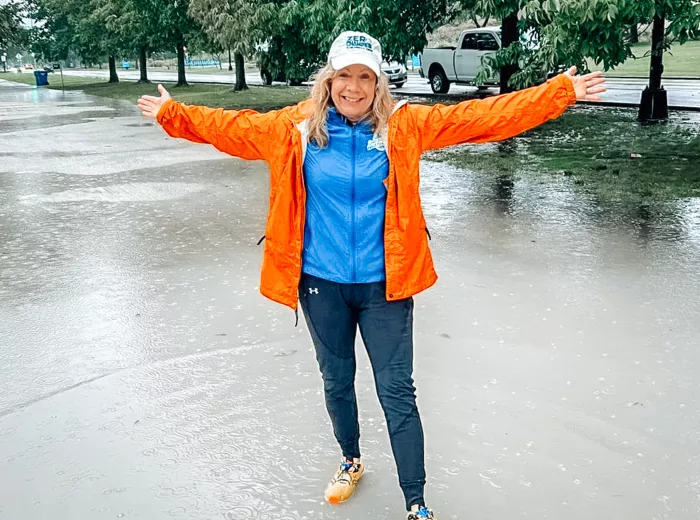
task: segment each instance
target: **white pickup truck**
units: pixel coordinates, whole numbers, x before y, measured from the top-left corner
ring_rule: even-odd
[[[481,68],[482,57],[494,54],[501,49],[501,27],[485,27],[465,30],[460,34],[457,47],[426,48],[422,53],[420,75],[429,79],[433,92],[443,94],[448,92],[451,84],[474,84],[474,80]],[[491,78],[482,84],[476,85],[480,89],[499,84],[499,74],[497,73]]]

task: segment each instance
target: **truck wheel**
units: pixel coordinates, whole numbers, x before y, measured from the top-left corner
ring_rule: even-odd
[[[430,76],[430,81],[431,87],[433,92],[437,94],[444,94],[448,92],[450,87],[450,83],[445,74],[441,69],[439,69],[432,72]]]

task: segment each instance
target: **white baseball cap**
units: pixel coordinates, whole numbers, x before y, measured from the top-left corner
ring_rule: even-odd
[[[383,60],[381,45],[378,40],[365,33],[351,31],[347,31],[340,34],[334,41],[329,52],[328,61],[335,70],[339,70],[351,65],[358,64],[368,66],[378,77],[381,72],[381,64]]]

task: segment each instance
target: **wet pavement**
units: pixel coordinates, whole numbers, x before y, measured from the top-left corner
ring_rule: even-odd
[[[142,118],[130,103],[0,84],[0,516],[3,520],[91,518],[285,520],[404,519],[385,423],[376,398],[366,355],[360,347],[357,386],[367,472],[355,498],[341,508],[324,504],[321,491],[339,459],[321,396],[321,382],[306,329],[294,326],[294,314],[257,293],[262,249],[255,244],[264,233],[268,184],[266,165],[224,157],[210,147],[173,140]],[[422,195],[440,279],[437,286],[416,297],[416,381],[426,435],[429,504],[445,519],[697,519],[700,514],[700,319],[700,200],[690,199],[651,208],[602,208],[561,180],[546,185],[473,174],[425,160]]]

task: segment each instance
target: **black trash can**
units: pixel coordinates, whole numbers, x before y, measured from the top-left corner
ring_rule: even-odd
[[[48,78],[48,72],[43,70],[35,70],[34,73],[37,87],[38,86],[45,86],[49,85]]]

